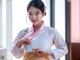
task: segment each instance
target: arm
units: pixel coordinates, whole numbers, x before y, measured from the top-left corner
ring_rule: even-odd
[[[68,53],[68,49],[66,44],[61,35],[56,31],[55,34],[55,36],[53,40],[53,43],[56,47],[56,49],[51,49],[52,55],[54,59],[60,59],[60,58]]]
[[[17,58],[19,58],[23,55],[24,51],[24,49],[17,46],[16,45],[17,42],[21,40],[19,39],[22,39],[27,32],[26,32],[23,30],[19,32],[16,38],[12,44],[12,46],[11,51],[13,55]]]

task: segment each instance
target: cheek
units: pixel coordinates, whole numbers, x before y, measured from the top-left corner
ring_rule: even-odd
[[[42,16],[40,14],[37,18],[38,20],[42,20]]]
[[[30,15],[29,18],[31,22],[33,19]]]
[[[31,19],[31,16],[29,16],[29,19]]]

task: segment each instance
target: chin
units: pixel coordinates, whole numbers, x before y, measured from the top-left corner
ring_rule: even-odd
[[[36,22],[34,23],[33,24],[33,25],[37,25],[39,23]]]

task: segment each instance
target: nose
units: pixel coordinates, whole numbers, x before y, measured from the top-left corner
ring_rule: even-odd
[[[32,17],[32,20],[36,20],[36,16],[34,14]]]

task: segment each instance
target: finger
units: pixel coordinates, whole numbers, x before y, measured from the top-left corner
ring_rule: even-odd
[[[27,43],[30,44],[31,44],[31,40],[27,40]]]
[[[36,49],[35,52],[38,56],[39,54],[40,56],[39,49]]]
[[[36,54],[40,56],[40,54],[37,50]]]
[[[27,42],[30,42],[32,40],[27,38],[26,38],[22,39]]]
[[[20,48],[21,47],[21,43],[19,42],[17,42],[16,46]]]
[[[35,55],[36,52],[35,49],[32,49],[32,51]]]
[[[23,40],[20,40],[18,43],[22,45],[27,43]]]

